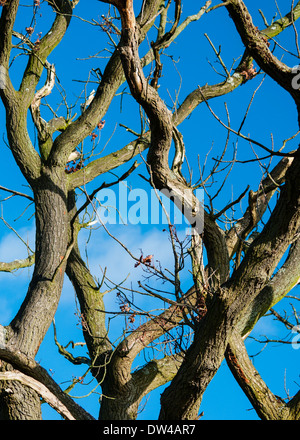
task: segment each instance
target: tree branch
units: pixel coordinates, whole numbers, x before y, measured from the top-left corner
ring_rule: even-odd
[[[152,391],[165,384],[172,380],[176,374],[179,367],[184,360],[184,353],[180,353],[178,354],[166,356],[161,359],[155,359],[149,362],[145,365],[136,371],[132,373],[132,379],[135,384],[137,391],[137,397],[140,402],[144,396],[148,395]]]
[[[232,91],[244,82],[244,77],[241,72],[246,71],[253,65],[253,57],[252,57],[246,47],[246,50],[238,66],[234,71],[224,82],[213,85],[207,85],[199,87],[193,91],[187,96],[174,115],[173,119],[175,124],[178,125],[204,100],[208,100],[215,97],[222,96]],[[261,31],[261,32],[266,39],[273,38],[278,35],[284,30],[292,24],[292,18],[290,12],[286,16],[282,17]],[[300,1],[294,9],[294,21],[300,18]],[[230,2],[225,2],[224,6],[225,6]]]
[[[47,387],[42,384],[38,381],[29,376],[28,376],[23,373],[15,371],[9,371],[5,372],[0,372],[0,381],[20,381],[24,385],[28,386],[34,390],[54,409],[65,419],[70,420],[75,420],[75,419],[65,405],[61,403],[61,401],[53,394],[49,391]]]
[[[293,157],[287,157],[280,160],[280,161],[260,184],[258,190],[254,192],[252,190],[252,199],[255,199],[256,221],[253,222],[253,220],[250,207],[247,208],[243,217],[236,222],[226,235],[226,241],[230,257],[231,259],[237,250],[240,240],[246,238],[247,236],[258,223],[261,219],[267,208],[269,201],[275,192],[285,181],[285,177],[286,173],[293,161]]]
[[[267,311],[283,298],[296,286],[299,281],[300,273],[299,269],[300,253],[300,241],[299,239],[291,245],[287,258],[281,267],[267,284],[257,296],[250,304],[245,314],[241,318],[236,328],[239,333],[244,336],[250,332],[259,319],[267,313]]]
[[[150,136],[148,132],[140,138],[131,142],[122,148],[114,152],[93,161],[85,167],[78,171],[69,175],[69,188],[74,189],[79,186],[83,186],[92,181],[96,177],[114,169],[126,163],[139,154],[148,148]]]
[[[252,404],[258,415],[263,420],[289,420],[289,411],[287,405],[273,394],[267,386],[252,363],[249,357],[242,338],[235,333],[231,338],[225,353],[227,363],[234,377]]]
[[[143,397],[145,390],[141,387],[137,388],[142,374],[146,374],[147,369],[151,369],[151,380],[148,385],[150,387],[156,387],[160,381],[165,380],[160,375],[159,368],[162,368],[162,375],[165,367],[171,362],[170,367],[174,370],[175,365],[171,358],[163,360],[156,365],[151,363],[141,372],[131,373],[132,364],[137,355],[151,344],[155,340],[178,325],[182,321],[184,313],[188,312],[196,303],[195,290],[193,286],[182,298],[182,300],[175,305],[173,305],[159,315],[150,319],[139,327],[128,336],[117,346],[112,355],[110,361],[106,366],[107,372],[103,381],[104,396],[109,397],[103,399],[100,411],[100,417],[101,419],[106,417],[107,406],[116,405],[122,407],[123,411],[123,417],[126,419],[136,418],[136,413],[140,399]],[[177,355],[173,361],[178,360]],[[168,375],[167,370],[164,374]],[[169,377],[171,378],[172,374],[171,372]],[[113,403],[110,398],[114,399]],[[153,364],[155,368],[153,372]]]
[[[26,385],[27,385],[35,389],[40,394],[46,397],[46,400],[55,405],[55,410],[63,410],[65,416],[65,407],[73,418],[77,420],[91,420],[94,418],[89,414],[69,397],[67,394],[66,395],[43,367],[42,367],[32,359],[29,358],[21,352],[15,352],[1,345],[0,350],[0,359],[1,359],[11,364],[16,368],[22,372],[20,373],[13,373],[18,375],[10,380],[18,380],[27,381]],[[4,376],[1,380],[7,380]],[[19,374],[24,373],[25,377]]]
[[[25,259],[19,260],[21,259],[18,259],[8,263],[4,262],[0,262],[0,272],[12,272],[20,269],[29,267],[33,265],[35,261],[35,255],[31,255]]]
[[[10,0],[9,4],[5,4],[2,8],[2,12],[0,20],[1,37],[0,40],[0,65],[5,68],[6,72],[8,70],[8,66],[12,45],[11,41],[13,29],[19,5],[19,0]]]
[[[263,33],[258,30],[253,23],[251,15],[242,0],[230,0],[226,6],[227,9],[232,19],[233,20],[242,40],[250,54],[255,60],[261,69],[265,72],[283,88],[288,91],[295,101],[299,114],[300,106],[300,93],[299,89],[295,89],[292,85],[293,75],[292,69],[281,61],[277,59],[275,55],[271,52],[266,38]],[[299,117],[299,123],[300,121],[300,114]]]
[[[96,367],[92,373],[98,372],[101,362],[95,361],[96,358],[100,358],[103,354],[111,351],[111,345],[108,339],[105,321],[105,315],[98,311],[104,309],[103,296],[99,291],[99,287],[96,283],[81,257],[78,246],[77,240],[69,256],[67,265],[66,272],[75,290],[80,306],[82,321],[82,327],[83,333],[88,349],[91,363],[95,363]],[[97,379],[101,380],[98,375]]]
[[[23,197],[28,199],[33,202],[35,200],[32,197],[24,193],[19,192],[14,190],[9,189],[2,186],[0,186],[0,190],[8,192],[12,194],[13,195],[15,195]]]
[[[22,80],[19,91],[23,98],[22,105],[23,103],[23,109],[28,109],[34,97],[36,87],[38,83],[42,73],[48,56],[60,42],[65,34],[72,17],[72,6],[70,0],[57,0],[53,1],[47,0],[47,2],[53,9],[56,13],[55,18],[50,30],[47,33],[35,46],[31,52]]]
[[[119,54],[119,44],[110,59],[105,69],[93,100],[86,110],[74,121],[55,139],[49,159],[49,163],[65,163],[70,154],[82,140],[88,136],[104,116],[107,111],[112,100],[116,92],[125,79]],[[153,26],[154,22],[152,18],[156,16],[161,6],[161,0],[155,0],[147,3],[137,20],[137,24],[140,25],[139,30],[139,43],[144,40],[149,28]],[[99,162],[90,166],[91,173],[96,173]],[[146,57],[147,63],[153,59],[152,53],[150,57]],[[74,187],[82,185],[84,183],[76,183]],[[115,153],[117,158],[118,152]],[[104,3],[111,3],[107,1]]]

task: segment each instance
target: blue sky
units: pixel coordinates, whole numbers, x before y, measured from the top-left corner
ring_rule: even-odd
[[[216,47],[221,46],[222,58],[229,68],[243,52],[243,47],[227,13],[221,9],[206,15],[197,23],[192,23],[168,50],[169,57],[164,58],[164,67],[160,90],[161,95],[171,108],[178,94],[179,103],[199,85],[218,83],[223,79],[214,72],[208,61],[220,71],[220,66],[215,63],[215,56],[204,35],[208,34]],[[98,67],[104,70],[107,54],[103,49],[108,46],[105,37],[98,27],[90,26],[79,18],[74,18],[64,40],[49,57],[49,61],[55,64],[57,75],[66,92],[69,104],[83,101],[82,89],[91,69]],[[283,141],[297,132],[297,118],[294,106],[289,96],[280,90],[270,79],[266,79],[263,86],[257,93],[243,129],[243,133],[271,147],[271,133],[274,140],[274,147],[279,148]],[[189,163],[193,168],[195,180],[198,176],[197,159],[199,154],[203,165],[207,151],[212,149],[207,161],[208,171],[213,163],[212,158],[220,155],[226,140],[227,132],[212,117],[206,106],[200,106],[179,128],[183,134]],[[140,268],[134,268],[134,263],[122,248],[101,229],[94,230],[91,241],[85,231],[80,236],[83,255],[88,240],[88,263],[94,276],[101,278],[104,267],[108,268],[107,275],[117,283],[129,276],[128,280],[133,283],[141,279],[143,274]],[[257,419],[255,412],[223,363],[220,369],[206,391],[201,409],[204,413],[203,419]],[[299,379],[299,352],[288,345],[273,344],[265,348],[260,355],[254,358],[255,365],[274,393],[285,398],[287,388],[292,396],[298,389]],[[152,254],[165,267],[172,267],[170,243],[162,225],[151,227],[140,225],[114,225],[109,228],[138,258],[142,249],[144,255]],[[104,155],[121,147],[134,138],[119,125],[119,122],[139,131],[139,109],[128,94],[116,97],[105,118],[106,123],[99,139],[99,151],[106,145]],[[0,273],[0,324],[8,324],[24,298],[32,269],[25,269],[14,274]],[[58,337],[61,344],[67,344],[71,339],[82,342],[83,338],[79,327],[73,290],[67,278],[56,316]],[[51,369],[53,376],[63,388],[67,387],[71,376],[81,376],[85,371],[84,367],[75,367],[59,356],[53,341],[53,328],[50,328],[36,358],[46,368]],[[241,193],[249,183],[255,191],[261,178],[261,167],[255,164],[236,164],[220,196],[216,199],[215,208],[220,209]],[[229,107],[232,128],[239,127],[251,96],[263,77],[259,76],[229,95],[209,103],[221,119],[226,120],[224,101]],[[34,249],[34,222],[32,206],[25,210],[27,203],[21,198],[14,198],[1,203],[1,215]],[[20,172],[14,164],[5,142],[5,117],[1,103],[0,108],[0,142],[3,164],[0,185],[24,192],[30,193]],[[28,256],[26,246],[1,221],[0,226],[0,262]],[[108,7],[96,0],[81,1],[76,9],[76,15],[87,20],[99,20]],[[252,0],[245,2],[253,13],[258,27],[263,28],[262,18],[257,12],[258,7],[263,9],[269,22],[277,12],[274,0],[262,2]],[[261,320],[253,331],[253,336],[266,335],[275,339],[281,335],[282,327],[269,316]],[[159,397],[162,389],[153,393],[140,417],[144,419],[156,419],[159,411]],[[96,417],[98,412],[99,387],[90,396],[76,400]],[[136,172],[127,179],[128,187],[147,189],[147,184],[137,174],[148,175],[143,163]],[[34,37],[40,32],[46,32],[49,8],[43,7],[38,13]],[[249,144],[239,139],[237,159],[242,160],[254,157]],[[24,8],[18,19],[18,29],[21,33],[30,23],[31,8]],[[183,0],[183,16],[196,13],[203,3]],[[89,384],[76,386],[71,394],[75,396],[85,396],[97,385],[93,382]],[[13,63],[15,85],[26,62],[26,57],[19,57]],[[278,37],[282,45],[288,44],[296,54],[292,29]],[[105,295],[107,310],[118,310],[114,293]],[[262,347],[249,338],[247,345],[250,354],[256,354]],[[225,160],[230,160],[237,139],[232,135]],[[53,410],[43,404],[45,418],[60,418]],[[283,60],[291,66],[298,64],[297,58],[284,53]],[[183,284],[189,287],[191,280],[187,267],[182,279]],[[283,13],[287,13],[286,0],[278,0],[277,4]],[[61,96],[57,93],[51,101],[53,106],[58,105]],[[285,299],[278,309],[289,309],[289,300]],[[216,191],[222,180],[221,174],[211,191]],[[298,144],[299,140],[295,139],[288,148],[293,150]],[[87,96],[96,85],[89,84],[86,89]],[[136,366],[144,364],[145,360],[141,356],[136,362]],[[147,49],[147,42],[141,47],[141,56]],[[86,139],[85,147],[90,148],[92,139]],[[241,202],[241,209],[245,209],[247,200]],[[120,176],[127,167],[115,172]],[[113,320],[111,326],[117,327],[118,320]],[[1,201],[9,194],[1,192]],[[258,147],[254,150],[261,156],[262,152]],[[299,287],[292,292],[299,295]],[[138,7],[142,1],[134,1]],[[114,175],[106,178],[114,181]]]

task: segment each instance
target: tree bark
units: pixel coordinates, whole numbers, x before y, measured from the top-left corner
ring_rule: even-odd
[[[30,388],[16,381],[0,381],[0,420],[41,420],[42,418],[40,398],[37,393]]]
[[[34,358],[55,314],[61,293],[63,283],[65,266],[64,259],[71,236],[68,209],[67,191],[62,184],[63,180],[61,174],[64,170],[61,166],[60,170],[50,170],[45,167],[43,175],[35,182],[34,193],[36,208],[36,244],[34,273],[25,298],[17,314],[7,328],[7,338],[6,343],[8,348],[15,351],[19,351],[29,357]],[[29,418],[40,418],[40,401],[36,393],[20,384],[11,382],[9,386],[14,392],[8,395],[2,387],[2,416],[19,418],[19,411],[24,413]],[[24,410],[28,401],[28,410]],[[20,409],[18,407],[21,401],[23,402]],[[23,399],[26,393],[27,398]]]

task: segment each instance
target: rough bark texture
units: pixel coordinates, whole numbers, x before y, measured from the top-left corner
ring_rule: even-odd
[[[78,1],[60,0],[47,2],[54,10],[54,21],[37,46],[28,43],[28,62],[20,81],[20,88],[16,91],[10,79],[10,62],[14,27],[20,1],[11,0],[1,5],[0,34],[1,98],[5,108],[7,137],[14,160],[32,189],[36,223],[35,254],[23,260],[0,264],[0,270],[11,271],[34,263],[34,272],[22,305],[8,327],[0,327],[0,420],[28,420],[41,418],[40,395],[49,395],[49,402],[59,401],[66,418],[88,420],[94,419],[62,391],[45,370],[33,360],[55,315],[66,273],[72,283],[80,308],[82,329],[89,357],[74,358],[60,346],[60,350],[72,363],[87,363],[103,392],[99,415],[100,420],[136,420],[141,401],[151,391],[162,385],[169,384],[161,396],[160,420],[193,420],[197,418],[204,393],[225,358],[233,375],[261,419],[299,419],[300,392],[287,403],[278,400],[268,388],[250,361],[242,339],[262,316],[299,282],[300,178],[300,151],[290,151],[287,155],[267,149],[268,154],[281,156],[278,162],[262,181],[258,189],[249,191],[248,206],[243,216],[226,232],[218,221],[221,214],[202,209],[191,185],[182,174],[182,165],[186,154],[183,137],[177,128],[200,104],[232,92],[254,76],[253,61],[282,88],[289,93],[299,112],[300,106],[300,91],[292,86],[293,71],[272,53],[267,42],[292,24],[300,17],[300,4],[295,5],[294,14],[289,13],[262,31],[256,27],[244,2],[240,0],[223,1],[245,47],[245,52],[237,68],[220,83],[198,87],[188,95],[173,113],[160,96],[158,85],[162,66],[160,59],[161,52],[192,22],[215,9],[208,0],[197,13],[181,23],[182,1],[176,0],[172,27],[167,31],[168,14],[170,3],[159,0],[144,0],[139,16],[135,16],[132,0],[102,0],[118,9],[122,23],[121,37],[101,77],[94,98],[75,120],[55,117],[47,122],[42,119],[39,108],[42,98],[51,93],[55,80],[54,71],[47,58],[64,36],[72,19],[72,12]],[[192,287],[186,292],[180,291],[178,255],[175,254],[174,301],[153,290],[152,295],[164,300],[164,310],[155,316],[147,314],[144,322],[122,337],[116,345],[111,344],[105,319],[102,285],[94,279],[82,257],[78,244],[79,218],[83,210],[90,205],[98,189],[88,196],[84,186],[100,176],[126,163],[146,149],[150,184],[157,190],[167,190],[192,226],[194,233],[189,251],[192,263]],[[135,140],[112,153],[90,161],[88,165],[72,173],[65,172],[69,155],[97,126],[104,116],[120,86],[126,80],[134,99],[149,118],[148,131],[136,136]],[[188,347],[149,361],[134,372],[132,366],[137,356],[157,340],[180,326],[193,329],[193,338]],[[242,246],[249,235],[260,222],[273,196],[279,191],[280,195],[264,227],[242,255]],[[140,59],[139,48],[158,17],[159,22],[157,38],[144,58]],[[39,152],[31,142],[26,123],[30,111],[37,131]],[[86,202],[77,207],[75,192],[79,186],[85,190]],[[145,78],[144,66],[155,61],[153,79]],[[44,69],[48,71],[45,86],[36,91]],[[278,265],[288,249],[288,255],[283,265]],[[203,248],[206,252],[207,264],[204,269]],[[173,146],[176,152],[171,162],[170,157]],[[135,164],[118,181],[135,169]]]

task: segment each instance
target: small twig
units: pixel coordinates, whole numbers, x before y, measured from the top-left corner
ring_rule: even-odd
[[[0,381],[18,381],[34,390],[53,408],[60,414],[61,414],[64,419],[71,420],[76,420],[64,404],[44,385],[40,382],[33,378],[20,372],[16,371],[7,371],[5,372],[0,372]]]
[[[34,252],[26,242],[22,238],[14,228],[4,219],[3,214],[2,212],[1,215],[0,220],[2,220],[5,225],[6,226],[16,234],[17,236],[31,253],[34,254]]]
[[[30,196],[26,194],[13,190],[7,188],[2,186],[0,186],[0,190],[7,191],[5,192],[10,192],[11,194],[24,197],[30,200],[31,201],[35,201],[33,200],[35,199]]]
[[[250,187],[250,185],[248,185],[244,192],[240,195],[237,199],[230,203],[226,206],[220,211],[216,214],[213,215],[213,219],[215,220],[219,218],[225,212],[233,206],[241,201],[244,197]]]
[[[54,339],[55,343],[58,348],[59,353],[63,355],[66,359],[75,365],[79,365],[84,364],[91,365],[91,361],[88,357],[82,356],[74,357],[70,352],[66,350],[66,348],[70,343],[65,347],[64,347],[59,343],[57,339],[57,335],[55,323],[55,322],[54,318],[52,322],[53,323],[54,335]]]
[[[225,1],[227,2],[221,3],[219,4],[211,7],[206,10],[206,13],[210,12],[220,7],[229,5],[230,3],[230,1]]]
[[[219,47],[219,51],[217,51],[214,45],[209,37],[207,33],[204,33],[204,35],[207,39],[216,55],[226,74],[227,78],[231,77],[230,76],[230,74],[225,64],[222,59],[220,53],[221,55],[221,50]]]
[[[239,132],[226,125],[214,112],[211,107],[208,103],[203,93],[202,92],[200,86],[199,89],[200,93],[202,96],[203,100],[206,104],[208,108],[217,121],[225,128],[243,139],[256,145],[268,152],[269,154],[282,157],[293,157],[297,156],[298,152],[288,153],[283,153],[272,150],[259,142],[254,140],[247,136],[246,136]]]
[[[298,57],[299,58],[300,58],[300,54],[299,41],[297,29],[295,25],[294,14],[294,0],[292,0],[291,11],[291,20],[292,24],[295,34],[295,44],[297,49]]]
[[[265,79],[265,76],[264,76],[261,82],[258,87],[257,87],[253,93],[251,98],[244,116],[238,131],[238,133],[240,133],[245,122],[251,106],[253,102],[255,96],[257,92],[262,85]]]

